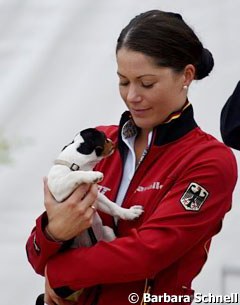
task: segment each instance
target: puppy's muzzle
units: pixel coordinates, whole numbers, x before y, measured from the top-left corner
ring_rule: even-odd
[[[112,154],[114,151],[116,147],[116,146],[111,139],[107,138],[104,144],[102,155],[104,157],[106,157]]]

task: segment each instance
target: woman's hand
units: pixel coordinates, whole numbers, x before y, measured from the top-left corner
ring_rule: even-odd
[[[56,201],[50,192],[47,184],[47,180],[45,177],[44,182],[44,202],[48,217],[47,231],[54,239],[64,241],[68,240],[78,235],[87,228],[91,227],[92,223],[92,217],[95,211],[95,209],[91,207],[95,201],[97,197],[97,184],[90,185],[84,184],[79,186],[65,201],[60,203]]]

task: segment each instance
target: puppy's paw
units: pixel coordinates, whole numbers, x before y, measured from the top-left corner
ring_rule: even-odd
[[[94,171],[95,175],[95,178],[93,182],[96,183],[101,182],[102,181],[104,176],[103,173],[96,171]]]
[[[103,180],[103,173],[96,171],[87,171],[82,173],[84,173],[84,177],[80,171],[78,174],[82,180],[80,181],[83,183],[97,183]]]
[[[134,205],[136,206],[133,206],[128,209],[127,208],[125,212],[124,213],[124,219],[127,220],[133,220],[139,217],[144,211],[143,207],[139,205]]]

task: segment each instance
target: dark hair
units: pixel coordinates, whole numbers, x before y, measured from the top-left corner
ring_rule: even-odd
[[[121,32],[117,42],[116,52],[123,47],[135,51],[140,52],[148,56],[152,57],[158,66],[169,67],[177,72],[181,72],[187,64],[193,64],[196,69],[195,79],[201,79],[209,75],[214,65],[214,61],[212,55],[209,50],[205,49],[193,30],[185,23],[181,15],[175,13],[156,10],[152,10],[141,14],[132,19],[128,25]]]

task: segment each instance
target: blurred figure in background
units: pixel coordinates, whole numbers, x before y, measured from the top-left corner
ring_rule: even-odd
[[[104,179],[100,184],[100,189],[112,200],[126,208],[138,204],[144,206],[144,214],[133,222],[120,220],[116,223],[112,217],[101,214],[104,223],[115,230],[117,238],[111,242],[100,241],[90,248],[67,249],[67,244],[73,238],[90,226],[94,211],[92,207],[97,195],[96,185],[82,185],[66,200],[60,205],[53,199],[45,182],[45,202],[46,212],[37,219],[36,225],[27,243],[28,258],[36,272],[46,276],[45,304],[69,304],[64,297],[84,287],[76,305],[116,305],[143,304],[145,292],[160,296],[165,294],[178,296],[178,304],[191,304],[193,294],[192,281],[201,270],[206,261],[212,237],[220,231],[225,214],[231,209],[232,195],[237,179],[236,161],[230,149],[210,135],[200,129],[194,119],[193,108],[188,99],[188,91],[192,81],[202,79],[209,75],[214,65],[212,54],[204,47],[196,35],[179,14],[154,10],[137,15],[122,31],[117,42],[116,52],[120,94],[128,109],[122,116],[118,126],[102,126],[98,128],[106,133],[108,138],[117,143],[118,149],[109,157],[97,165],[96,169],[104,173]],[[157,305],[165,300],[158,300]],[[167,303],[176,304],[175,300]],[[187,299],[180,299],[184,295]]]
[[[227,101],[222,110],[221,115],[220,127],[223,140],[225,144],[235,149],[240,150],[240,82],[238,82],[238,83],[232,94]]]

